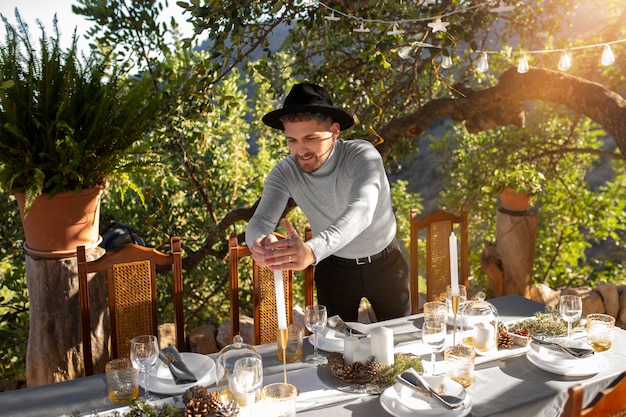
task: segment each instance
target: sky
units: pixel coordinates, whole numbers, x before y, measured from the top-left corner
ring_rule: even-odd
[[[0,0],[0,14],[7,18],[11,24],[15,24],[15,8],[17,7],[22,18],[28,25],[31,35],[35,40],[40,36],[39,27],[36,22],[38,18],[44,25],[49,36],[53,34],[53,17],[56,12],[61,36],[61,44],[67,47],[70,43],[74,28],[78,28],[77,33],[85,33],[91,25],[84,17],[73,13],[71,7],[79,4],[74,0]],[[190,35],[194,29],[189,23],[184,20],[188,18],[188,12],[183,16],[182,9],[175,4],[175,0],[168,0],[169,6],[164,13],[166,13],[165,17],[169,23],[170,16],[181,16],[177,20],[184,35]],[[80,42],[81,48],[86,48],[87,42]],[[4,29],[0,36],[4,40]],[[4,26],[1,21],[0,26]]]

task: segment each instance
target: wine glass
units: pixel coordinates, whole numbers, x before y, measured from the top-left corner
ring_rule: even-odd
[[[263,370],[261,358],[249,356],[236,360],[230,380],[231,387],[231,393],[241,405],[250,405],[256,402],[258,398],[260,389],[263,381]]]
[[[560,298],[560,302],[559,306],[560,312],[561,317],[567,322],[568,326],[568,339],[572,337],[571,333],[572,323],[581,317],[582,309],[582,298],[578,296],[574,295],[562,295]]]
[[[152,335],[142,335],[133,338],[131,341],[130,356],[133,366],[143,372],[144,378],[144,396],[140,398],[146,401],[153,401],[158,399],[159,397],[151,396],[149,390],[149,372],[156,363],[159,355],[159,349],[156,336]]]
[[[326,327],[327,319],[327,311],[325,306],[321,305],[308,305],[305,310],[305,324],[308,330],[312,332],[314,336],[314,354],[309,355],[305,358],[305,362],[317,364],[325,361],[325,357],[318,353],[318,333]]]
[[[422,340],[424,345],[431,353],[432,375],[435,375],[435,369],[436,353],[440,351],[444,348],[446,335],[446,326],[445,322],[434,320],[428,320],[424,322],[422,329]]]

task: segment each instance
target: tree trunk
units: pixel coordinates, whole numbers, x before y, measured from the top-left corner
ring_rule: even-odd
[[[510,212],[501,209],[497,210],[496,226],[496,244],[487,244],[481,258],[481,267],[488,277],[488,286],[492,297],[514,294],[529,298],[530,294],[538,221],[537,211],[533,209],[523,214]]]
[[[56,382],[82,377],[84,373],[78,293],[77,258],[53,259],[36,258],[26,255],[26,274],[30,305],[30,317],[28,345],[26,359],[26,370],[27,386],[33,386]],[[106,277],[96,274],[90,281],[90,296],[92,312],[91,318],[93,331],[92,341],[94,354],[94,359],[102,356],[104,340],[108,340],[108,320],[104,320],[104,315],[108,313],[106,305]]]

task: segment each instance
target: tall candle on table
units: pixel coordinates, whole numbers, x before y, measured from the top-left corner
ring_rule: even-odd
[[[451,296],[459,296],[458,269],[457,244],[457,240],[453,231],[449,238],[450,265],[451,283]]]

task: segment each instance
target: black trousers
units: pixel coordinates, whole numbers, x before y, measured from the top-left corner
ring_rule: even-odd
[[[410,315],[410,300],[409,267],[400,249],[396,247],[391,249],[382,257],[371,262],[360,265],[354,260],[348,260],[332,256],[321,261],[315,267],[315,279],[318,303],[327,307],[328,316],[338,315],[345,321],[358,321],[358,309],[361,299],[365,297],[369,300],[375,313],[377,320],[383,320]]]

